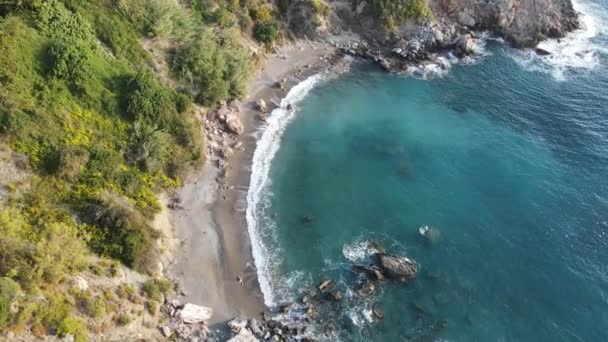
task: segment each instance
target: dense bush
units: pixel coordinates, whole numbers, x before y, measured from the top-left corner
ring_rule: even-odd
[[[0,214],[0,257],[3,261],[0,265],[0,275],[9,277],[16,280],[25,288],[32,288],[44,282],[52,284],[61,280],[75,270],[83,268],[86,262],[84,245],[78,234],[76,226],[65,223],[53,222],[53,217],[48,217],[40,224],[33,226],[27,222],[21,214],[14,210],[2,210]]]
[[[73,335],[76,342],[83,342],[88,341],[87,334],[86,324],[82,319],[74,317],[67,317],[62,320],[57,329],[58,336],[62,336]]]
[[[139,212],[134,207],[128,200],[110,193],[105,193],[100,195],[88,205],[85,218],[90,225],[91,237],[90,245],[97,253],[118,259],[128,266],[138,269],[144,269],[147,256],[151,251],[152,239],[157,237],[155,232],[149,225],[145,217]]]
[[[272,22],[266,22],[262,21],[264,22],[259,22],[255,24],[254,31],[254,37],[259,41],[263,43],[269,47],[273,44],[277,37],[278,33],[278,27],[276,23],[271,21]]]
[[[11,315],[10,308],[12,303],[20,292],[21,292],[21,288],[18,283],[9,278],[5,277],[0,277],[0,330],[10,321]]]
[[[374,0],[370,2],[372,10],[374,14],[383,26],[389,29],[393,29],[409,19],[420,21],[429,19],[432,17],[432,13],[427,3],[427,0]]]
[[[238,32],[231,30],[221,33],[215,33],[209,29],[202,29],[194,38],[184,43],[175,53],[171,59],[172,69],[178,77],[191,83],[200,91],[196,99],[203,104],[210,105],[230,97],[237,97],[243,94],[250,71],[249,53],[239,43]]]
[[[172,286],[170,281],[166,279],[156,278],[155,279],[151,279],[145,282],[142,287],[142,291],[145,296],[150,300],[158,302],[162,302],[163,295],[167,295],[170,293]]]
[[[90,62],[91,54],[89,46],[85,43],[79,42],[69,43],[59,40],[53,42],[49,50],[49,54],[52,59],[52,64],[51,75],[58,78],[67,80],[77,85],[87,78],[92,74]]]
[[[128,18],[138,29],[141,33],[150,37],[160,36],[163,37],[171,35],[180,35],[185,34],[189,31],[191,24],[190,19],[179,6],[177,2],[173,1],[159,0],[115,0],[116,5],[126,18]]]

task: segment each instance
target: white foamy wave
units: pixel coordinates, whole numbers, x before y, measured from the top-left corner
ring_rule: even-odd
[[[418,65],[408,67],[405,73],[407,76],[411,76],[418,79],[428,80],[445,77],[449,72],[453,64],[472,65],[477,63],[485,57],[492,54],[486,49],[486,44],[488,40],[492,39],[490,34],[487,32],[482,32],[479,37],[474,40],[473,53],[474,54],[460,58],[457,57],[451,52],[444,55],[438,55],[436,54],[431,56],[431,61],[422,63]]]
[[[359,327],[363,327],[371,323],[374,321],[373,317],[373,313],[372,309],[370,305],[366,305],[363,307],[351,307],[348,311],[347,315],[353,323],[355,325]]]
[[[534,50],[529,49],[512,51],[511,57],[526,70],[550,73],[557,80],[566,80],[566,71],[570,68],[592,70],[600,64],[600,53],[606,53],[606,48],[593,42],[593,39],[605,32],[605,25],[608,21],[603,9],[594,4],[576,1],[572,1],[574,9],[579,13],[579,20],[580,28],[570,33],[566,37],[559,39],[549,39],[539,43],[538,48],[546,51],[551,54],[543,56],[537,54]]]
[[[269,307],[276,306],[274,285],[270,280],[276,272],[270,260],[280,260],[276,257],[278,253],[276,246],[269,247],[263,243],[264,238],[273,238],[268,230],[264,231],[261,224],[264,208],[269,208],[269,201],[267,191],[269,183],[269,173],[272,161],[279,148],[282,135],[287,125],[294,117],[296,112],[295,105],[304,98],[313,87],[325,77],[321,74],[317,74],[306,79],[292,88],[285,98],[281,100],[280,106],[272,112],[257,143],[252,160],[251,177],[247,197],[246,221],[251,242],[253,255],[258,274],[258,278],[265,303]],[[294,106],[292,110],[287,109],[288,105]]]
[[[369,240],[359,240],[351,244],[347,244],[343,245],[342,252],[345,258],[352,262],[358,262],[362,261],[377,251],[371,244]]]
[[[435,58],[434,63],[429,62],[425,63],[415,66],[411,66],[407,68],[406,75],[414,77],[420,79],[427,80],[432,79],[438,77],[443,77],[448,74],[450,68],[452,64],[446,57],[441,56]]]

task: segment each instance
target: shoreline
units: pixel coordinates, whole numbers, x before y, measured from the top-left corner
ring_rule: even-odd
[[[236,317],[260,319],[267,309],[260,287],[245,215],[247,193],[250,181],[252,159],[263,123],[258,117],[256,103],[260,98],[267,102],[269,113],[276,108],[292,87],[308,77],[324,70],[331,64],[328,57],[333,56],[337,49],[325,43],[298,41],[277,48],[276,52],[264,58],[261,67],[249,83],[249,92],[237,114],[245,130],[236,140],[243,146],[226,159],[227,164],[225,181],[220,184],[215,178],[221,171],[210,158],[190,176],[178,190],[177,194],[180,199],[180,209],[172,211],[175,237],[180,242],[174,253],[174,262],[169,268],[169,273],[184,290],[183,301],[209,307],[215,310],[209,324],[222,324]],[[280,80],[286,80],[286,86],[280,88],[275,85]],[[241,286],[237,277],[244,279]]]
[[[177,210],[170,210],[175,240],[172,258],[167,274],[184,289],[181,300],[214,309],[214,313],[209,323],[217,328],[224,327],[226,322],[236,317],[260,319],[265,311],[273,308],[266,307],[259,282],[246,219],[247,195],[250,184],[252,160],[264,123],[258,117],[260,113],[256,107],[257,100],[263,99],[267,104],[269,115],[292,88],[303,80],[332,66],[333,57],[351,55],[370,60],[344,47],[353,46],[358,39],[353,36],[333,37],[341,41],[296,41],[277,47],[273,53],[263,57],[257,71],[249,82],[249,91],[240,108],[234,112],[242,124],[244,130],[242,134],[229,137],[239,146],[226,158],[225,177],[215,158],[209,157],[205,164],[193,171],[176,192],[181,201]],[[210,120],[207,113],[198,111],[205,120]],[[285,80],[285,86],[277,87],[279,80]],[[382,66],[382,60],[372,60],[376,64]],[[238,282],[237,277],[243,278],[243,285]],[[207,145],[214,142],[207,138]]]

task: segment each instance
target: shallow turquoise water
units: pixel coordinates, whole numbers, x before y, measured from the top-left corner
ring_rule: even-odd
[[[273,301],[277,303],[297,298],[298,290],[328,277],[339,281],[346,298],[331,308],[326,317],[342,340],[401,341],[405,339],[467,341],[608,341],[608,73],[605,67],[568,70],[561,80],[549,72],[532,71],[521,65],[502,44],[490,43],[488,50],[491,54],[475,65],[454,66],[446,77],[425,80],[387,75],[370,66],[360,66],[345,75],[319,83],[298,105],[296,117],[287,127],[269,173],[267,203],[259,208],[265,245],[280,256],[280,263],[272,267]],[[358,247],[367,238],[382,241],[389,251],[409,256],[420,264],[419,275],[407,285],[386,283],[372,299],[359,300],[348,291],[358,279],[350,270],[353,261],[362,262]],[[421,225],[432,225],[442,236],[431,245],[417,233]],[[384,310],[386,319],[371,323],[365,316],[373,302]],[[312,216],[312,223],[302,223],[302,216]],[[605,65],[606,55],[599,54],[601,64]]]

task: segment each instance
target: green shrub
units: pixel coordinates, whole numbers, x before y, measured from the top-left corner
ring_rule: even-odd
[[[51,75],[57,78],[66,80],[78,85],[82,84],[92,74],[90,58],[91,58],[91,52],[88,44],[81,42],[73,42],[69,43],[59,40],[54,41],[49,49],[49,54],[52,60],[52,64]]]
[[[0,277],[0,296],[9,299],[7,300],[12,301],[21,293],[21,288],[19,284],[13,280],[7,277]]]
[[[2,295],[0,295],[0,329],[2,329],[9,323],[11,316],[10,310],[11,302],[6,296]]]
[[[131,162],[139,166],[142,171],[153,172],[164,171],[171,154],[170,150],[171,146],[170,137],[155,126],[153,126],[146,121],[139,120],[134,123],[133,130],[129,138],[128,147],[128,157]]]
[[[21,214],[13,210],[5,210],[0,213],[0,257],[3,261],[0,265],[0,274],[7,274],[18,281],[24,288],[30,288],[38,285],[42,282],[57,283],[73,270],[80,269],[85,262],[85,256],[86,251],[75,227],[64,223],[46,223],[34,228],[26,222]]]
[[[412,19],[418,21],[428,20],[433,16],[431,11],[427,4],[427,0],[374,0],[370,3],[373,13],[379,21],[381,25],[389,29],[394,29],[408,19]]]
[[[150,315],[155,316],[158,312],[159,304],[157,301],[153,300],[149,300],[147,303],[147,311],[148,311]]]
[[[106,312],[105,302],[104,302],[103,298],[98,297],[96,298],[90,298],[86,303],[86,309],[87,315],[88,315],[93,318],[99,318],[104,316]]]
[[[120,313],[115,319],[116,323],[121,326],[123,326],[127,325],[132,321],[132,317],[126,313]]]
[[[250,56],[246,49],[240,44],[237,30],[228,30],[223,33],[216,33],[208,29],[203,29],[200,33],[177,49],[171,60],[172,69],[176,76],[196,86],[199,92],[196,100],[205,105],[213,105],[219,101],[232,97],[237,97],[243,94],[250,71]]]
[[[272,22],[259,22],[255,24],[254,31],[254,37],[259,41],[263,43],[268,47],[272,46],[278,35],[278,27],[276,23],[271,21]]]
[[[182,113],[186,112],[189,108],[191,104],[191,96],[190,96],[186,94],[180,93],[176,95],[175,103],[177,112]]]
[[[135,120],[139,119],[147,121],[151,124],[155,124],[164,126],[168,124],[176,113],[176,93],[172,90],[162,85],[153,75],[148,69],[144,69],[132,77],[128,84],[129,94],[127,112]]]
[[[312,0],[311,4],[317,14],[324,17],[328,16],[331,10],[329,6],[320,0]]]
[[[92,44],[94,35],[90,25],[84,18],[77,13],[72,12],[65,7],[59,0],[50,0],[42,2],[38,8],[36,22],[43,32],[49,35],[53,38],[68,43],[80,42]]]
[[[87,334],[86,324],[82,319],[74,317],[65,317],[61,322],[57,328],[57,335],[64,337],[68,335],[72,335],[75,337],[75,341],[80,342],[88,341]]]
[[[147,255],[151,250],[152,242],[157,233],[150,227],[145,218],[133,206],[126,198],[109,193],[103,193],[89,203],[85,218],[90,224],[91,239],[89,244],[93,250],[100,254],[115,258],[122,261],[127,266],[142,270],[144,266]]]
[[[20,293],[21,289],[20,285],[11,279],[6,277],[0,277],[0,330],[10,321],[11,316],[10,309],[11,305],[15,299]]]
[[[161,302],[163,298],[163,295],[168,295],[172,289],[172,285],[170,281],[166,279],[154,278],[156,279],[151,279],[146,281],[142,286],[142,291],[147,298],[154,301]]]

